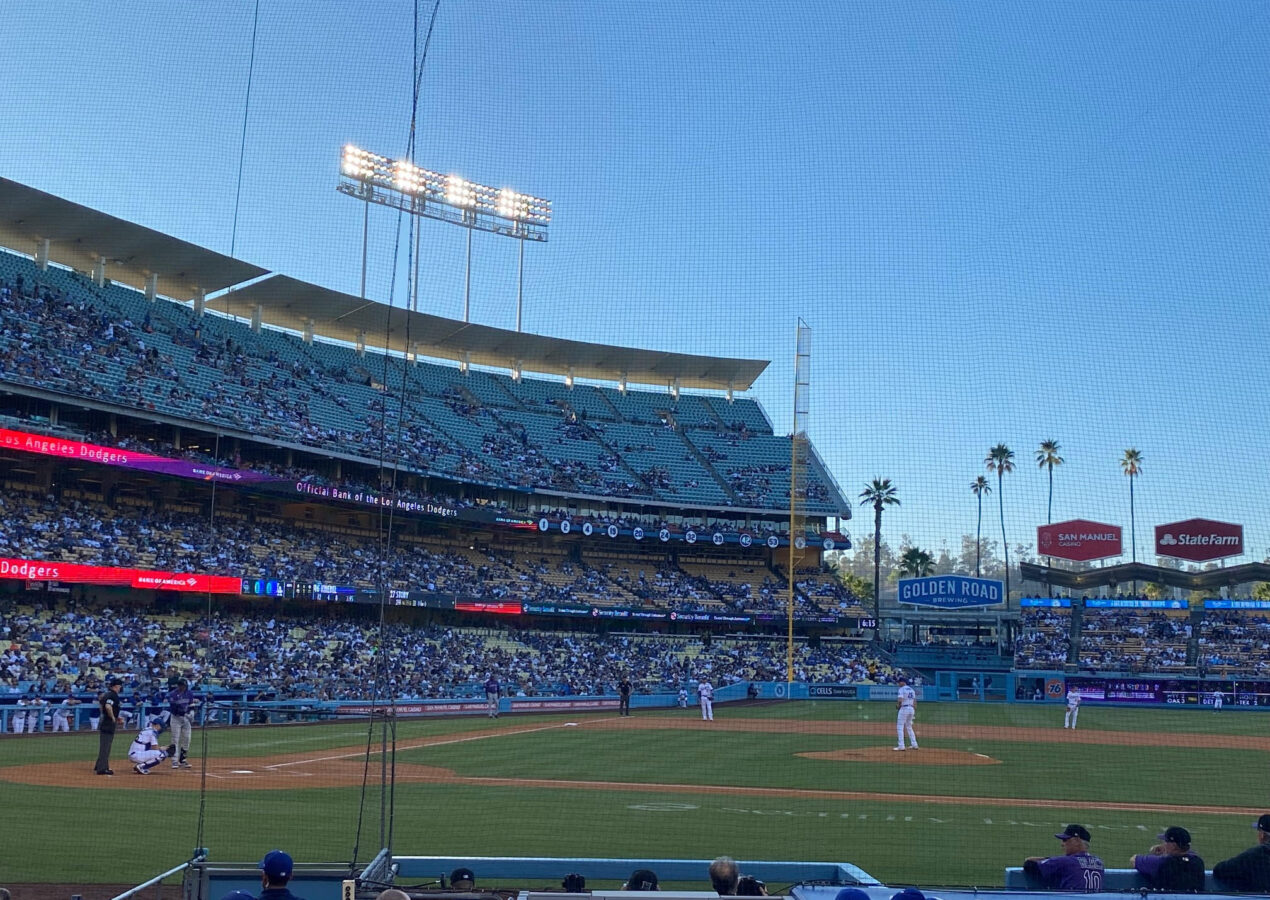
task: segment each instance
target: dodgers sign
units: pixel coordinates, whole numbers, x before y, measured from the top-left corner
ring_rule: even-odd
[[[1000,581],[948,575],[921,578],[901,579],[898,584],[898,600],[902,603],[946,609],[996,605],[1002,603],[1004,596],[1003,585]]]

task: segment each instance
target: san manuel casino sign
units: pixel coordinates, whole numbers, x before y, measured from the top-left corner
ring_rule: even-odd
[[[1194,518],[1155,527],[1155,550],[1157,555],[1195,562],[1201,562],[1243,555],[1244,549],[1242,525],[1222,522],[1200,518]]]
[[[1074,561],[1090,561],[1119,556],[1123,553],[1122,540],[1122,527],[1080,519],[1037,527],[1037,546],[1039,555]]]

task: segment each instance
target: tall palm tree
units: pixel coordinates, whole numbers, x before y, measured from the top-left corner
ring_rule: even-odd
[[[1052,523],[1053,471],[1055,467],[1064,463],[1063,457],[1059,455],[1060,445],[1056,439],[1048,439],[1041,442],[1039,447],[1035,452],[1035,458],[1039,467],[1048,470],[1048,486],[1047,525]],[[1052,597],[1052,581],[1047,577],[1047,594]],[[1047,567],[1052,567],[1052,557],[1046,557]]]
[[[1003,442],[990,449],[985,460],[986,467],[989,472],[995,472],[998,476],[998,490],[999,510],[1005,560],[1005,594],[1006,608],[1009,609],[1010,583],[1010,570],[1008,546],[1004,523],[1002,484],[1003,475],[1014,470],[1014,452]]]
[[[1041,442],[1038,450],[1035,451],[1035,457],[1039,467],[1048,470],[1049,491],[1047,511],[1047,524],[1052,524],[1053,471],[1055,467],[1063,464],[1065,460],[1058,454],[1061,448],[1057,440],[1049,439]]]
[[[1139,450],[1132,448],[1124,450],[1120,463],[1123,473],[1129,477],[1131,513],[1131,561],[1136,563],[1136,524],[1134,502],[1134,479],[1140,474],[1143,457]]]
[[[909,547],[901,553],[899,570],[901,574],[907,574],[916,577],[925,577],[931,573],[934,563],[932,555],[928,552],[916,547]]]
[[[976,577],[981,577],[981,540],[982,506],[983,495],[991,493],[990,482],[980,473],[971,485],[972,492],[978,499],[978,510],[976,540]]]
[[[872,505],[875,513],[874,547],[874,581],[873,585],[874,603],[874,618],[880,626],[879,580],[880,574],[880,533],[883,508],[889,505],[900,505],[896,490],[890,479],[875,477],[860,494],[861,506]]]

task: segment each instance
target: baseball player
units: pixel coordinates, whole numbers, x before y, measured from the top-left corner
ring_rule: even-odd
[[[915,716],[916,696],[914,689],[907,684],[907,679],[902,677],[897,680],[899,684],[896,703],[897,711],[897,746],[892,749],[904,752],[906,734],[910,749],[919,749],[912,723]]]
[[[193,768],[187,757],[192,735],[191,707],[194,701],[194,694],[189,688],[189,681],[183,677],[178,680],[176,685],[166,696],[171,734],[168,754],[172,759],[172,768]],[[162,725],[162,718],[156,717],[155,721]]]
[[[17,699],[17,708],[10,720],[13,734],[21,735],[26,730],[27,714],[26,709],[27,703],[24,695]]]
[[[1066,709],[1064,723],[1064,728],[1076,729],[1077,725],[1077,720],[1081,701],[1081,697],[1075,688],[1070,688],[1066,695]]]
[[[501,694],[501,684],[495,675],[491,673],[484,684],[487,704],[487,715],[491,718],[497,718],[499,713],[499,701]]]
[[[157,730],[162,730],[162,721],[157,718],[145,723],[143,728],[132,741],[128,753],[129,760],[134,763],[134,771],[140,775],[148,775],[150,770],[168,758],[168,754],[158,746]]]
[[[1213,692],[1213,706],[1215,711],[1219,711],[1222,709],[1224,700],[1224,694],[1220,689]]]
[[[81,703],[70,693],[53,709],[51,721],[53,732],[70,732],[69,721],[70,708]]]
[[[688,708],[688,694],[686,688],[681,687],[678,693],[678,704],[680,708],[684,709]]]
[[[713,721],[713,700],[714,690],[712,684],[707,680],[703,679],[699,684],[697,688],[703,720],[708,721]]]

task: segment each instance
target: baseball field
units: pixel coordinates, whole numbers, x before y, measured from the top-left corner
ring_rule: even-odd
[[[391,832],[397,854],[707,858],[724,853],[745,859],[851,861],[888,883],[1001,886],[1003,867],[1059,849],[1052,835],[1068,822],[1082,822],[1095,834],[1091,848],[1112,867],[1122,867],[1168,824],[1185,825],[1209,866],[1253,844],[1252,818],[1270,808],[1262,783],[1270,749],[1266,718],[1257,712],[1083,708],[1078,731],[1062,729],[1062,708],[985,704],[922,704],[916,724],[922,750],[894,753],[894,708],[885,702],[823,701],[720,705],[714,723],[703,723],[695,710],[638,711],[627,719],[609,713],[402,720],[398,725]],[[7,827],[0,863],[0,885],[31,882],[136,883],[188,857],[198,841],[202,803],[202,843],[215,861],[254,860],[271,847],[289,848],[299,861],[349,861],[361,816],[360,858],[368,859],[379,849],[381,755],[366,756],[369,725],[362,719],[314,725],[222,728],[195,734],[195,751],[206,741],[205,767],[173,771],[167,763],[139,777],[124,760],[130,734],[116,737],[114,778],[93,776],[96,734],[7,736],[0,739],[0,796]]]

